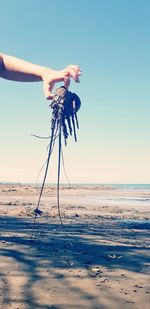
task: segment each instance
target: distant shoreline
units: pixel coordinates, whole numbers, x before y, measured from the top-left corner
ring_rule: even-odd
[[[95,189],[95,190],[104,188],[105,189],[113,189],[132,190],[150,190],[150,184],[148,183],[143,184],[137,183],[128,183],[130,184],[123,183],[117,184],[119,183],[69,183],[60,183],[60,187],[61,189],[64,188],[73,189],[77,188],[84,189]],[[36,183],[18,182],[7,182],[1,181],[0,184],[2,186],[18,186],[22,187],[24,186],[31,187],[39,187],[43,184],[41,183]],[[56,188],[57,187],[57,183],[46,183],[45,186],[46,187]]]

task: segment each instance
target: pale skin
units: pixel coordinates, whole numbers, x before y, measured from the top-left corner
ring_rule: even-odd
[[[46,99],[50,100],[52,99],[54,95],[52,92],[55,85],[57,83],[62,81],[63,82],[65,87],[68,88],[70,83],[70,79],[72,79],[76,82],[79,82],[79,77],[81,74],[81,70],[79,66],[77,65],[69,65],[65,68],[61,70],[54,70],[50,68],[43,66],[38,65],[18,58],[1,53],[0,54],[0,77],[9,80],[20,82],[34,82],[41,81],[43,82],[43,86],[44,94]]]

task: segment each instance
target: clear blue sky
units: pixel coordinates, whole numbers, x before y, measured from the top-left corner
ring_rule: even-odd
[[[79,85],[72,82],[70,90],[74,91],[81,97],[82,105],[79,115],[80,129],[78,133],[78,143],[74,143],[70,137],[66,150],[64,148],[66,169],[70,182],[119,183],[150,183],[150,55],[150,0],[128,0],[124,1],[118,0],[78,0],[74,1],[70,0],[25,0],[0,0],[0,8],[1,12],[0,27],[1,52],[16,56],[38,64],[49,66],[55,69],[60,69],[71,63],[78,63],[84,72]],[[1,140],[0,181],[12,181],[35,182],[39,170],[46,158],[46,149],[47,141],[37,140],[30,136],[31,133],[42,135],[49,135],[51,113],[48,107],[48,103],[43,96],[41,83],[16,83],[0,79],[0,103],[1,107],[0,120]],[[55,150],[52,160],[47,181],[56,182],[56,161],[57,155]],[[62,171],[62,181],[66,180]]]

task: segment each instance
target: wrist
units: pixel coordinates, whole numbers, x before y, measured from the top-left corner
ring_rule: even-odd
[[[41,79],[44,81],[46,77],[47,77],[50,76],[48,77],[52,76],[53,77],[55,73],[55,71],[47,67],[41,67],[40,74]]]

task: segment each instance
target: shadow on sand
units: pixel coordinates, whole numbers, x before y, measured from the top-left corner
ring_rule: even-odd
[[[1,303],[3,308],[7,308],[48,309],[53,308],[57,309],[94,308],[92,309],[108,308],[105,304],[103,299],[93,294],[92,289],[87,290],[84,285],[84,277],[87,280],[95,280],[95,275],[101,278],[107,278],[103,273],[104,267],[110,272],[115,269],[127,270],[139,273],[146,272],[146,267],[149,261],[148,254],[148,250],[145,240],[149,235],[149,225],[137,226],[134,228],[133,224],[129,227],[127,222],[123,224],[116,220],[100,220],[93,223],[87,221],[84,225],[78,217],[75,222],[67,224],[68,237],[65,236],[59,223],[53,222],[48,222],[41,223],[37,221],[35,234],[37,240],[31,240],[31,233],[33,220],[30,218],[20,218],[5,216],[1,216],[0,221],[0,247],[1,271],[0,275],[1,285]],[[95,266],[100,268],[100,272],[92,275],[90,273],[90,269]],[[114,297],[109,290],[109,298]],[[39,234],[41,227],[45,229]],[[17,289],[14,285],[17,284]]]

